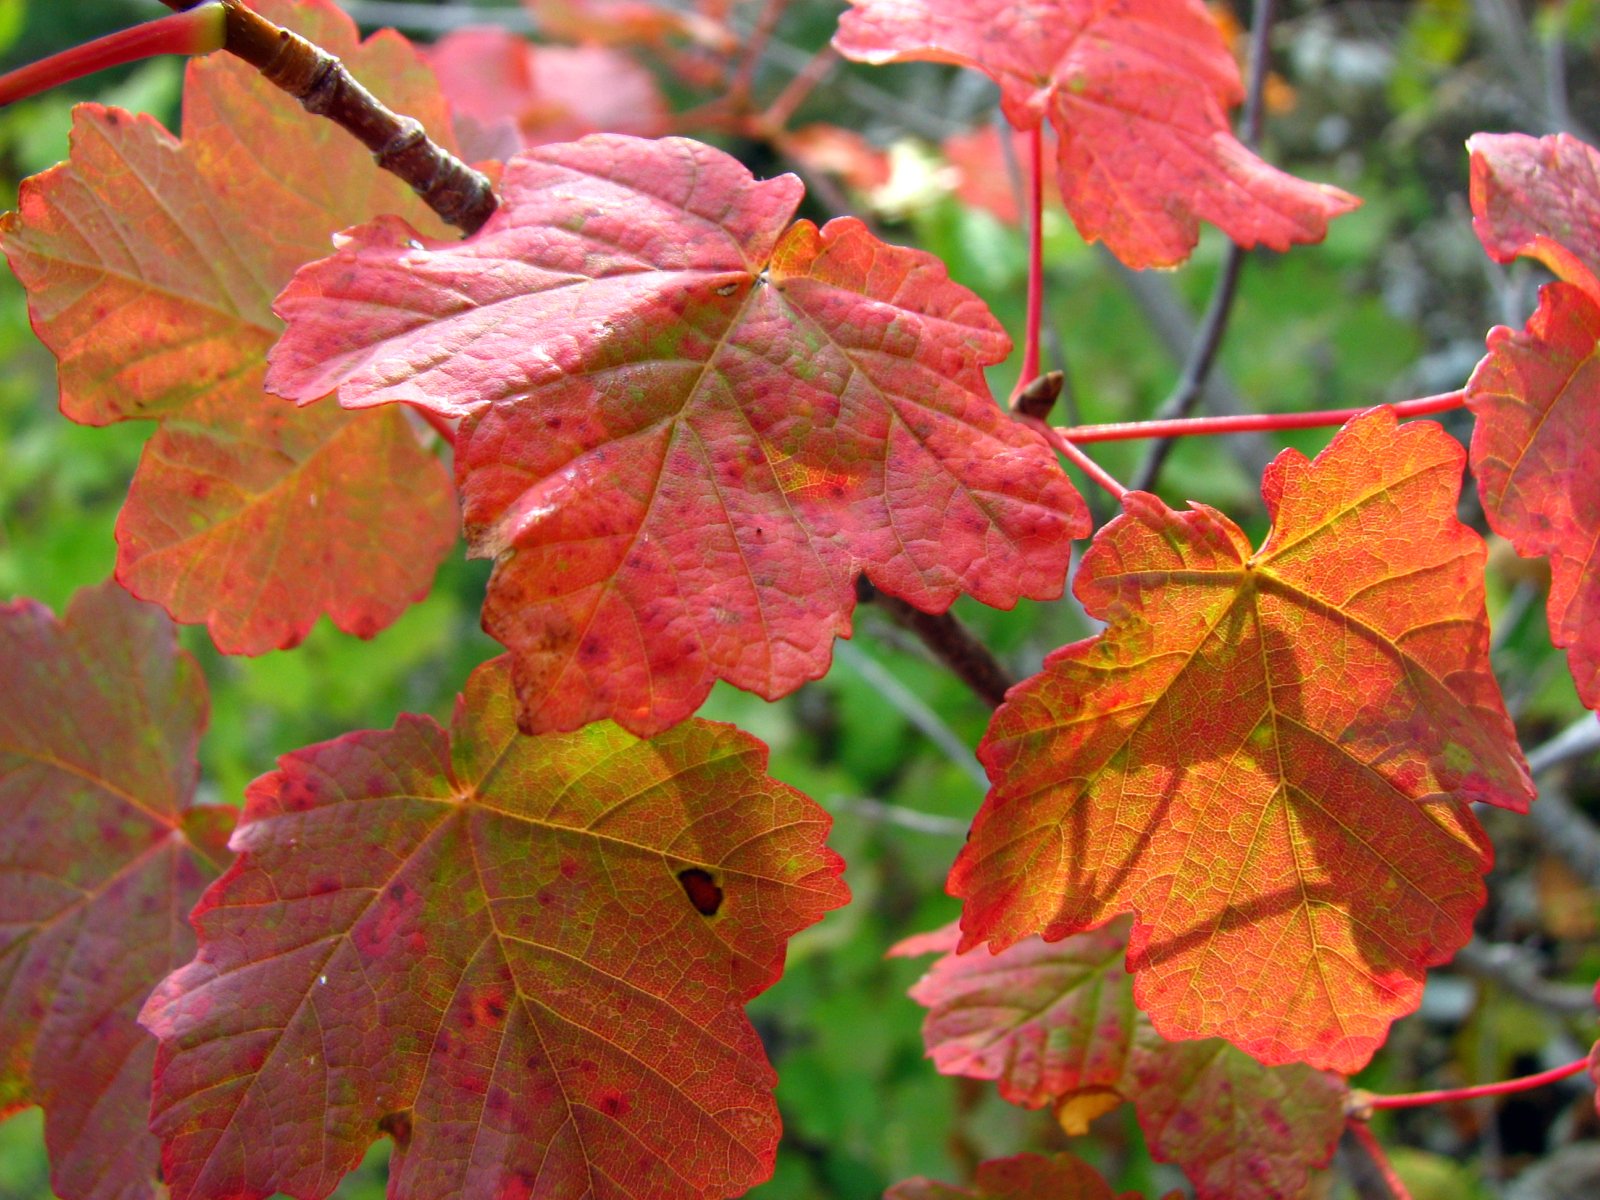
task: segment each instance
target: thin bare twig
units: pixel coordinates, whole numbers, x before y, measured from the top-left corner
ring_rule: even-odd
[[[974,756],[973,751],[930,706],[926,704],[883,665],[850,642],[840,641],[835,644],[835,660],[857,674],[938,748],[982,790],[987,791],[989,784],[988,776]]]
[[[938,660],[955,674],[982,700],[992,708],[999,706],[1015,681],[987,647],[953,613],[932,614],[921,611],[900,598],[879,591],[862,575],[857,582],[858,601],[872,603],[898,625],[915,634]]]
[[[1533,827],[1549,850],[1556,854],[1591,888],[1600,888],[1600,832],[1558,787],[1541,786],[1538,798],[1530,807],[1529,814]],[[1544,773],[1561,763],[1600,748],[1600,722],[1590,715],[1580,719],[1527,755],[1530,771],[1536,775]]]
[[[788,0],[766,0],[755,26],[744,42],[739,63],[727,90],[727,96],[732,108],[738,112],[748,107],[757,69],[787,5]]]
[[[970,821],[932,814],[867,797],[835,797],[824,805],[834,812],[852,812],[868,819],[896,826],[932,836],[964,838],[970,827]]]
[[[1530,772],[1536,775],[1572,759],[1600,750],[1600,721],[1591,713],[1574,721],[1559,733],[1527,753],[1527,760]]]
[[[1544,788],[1530,810],[1530,820],[1545,845],[1556,854],[1591,888],[1600,888],[1600,834],[1595,827],[1559,789]]]
[[[1592,988],[1552,982],[1544,977],[1529,952],[1518,946],[1505,943],[1492,943],[1475,935],[1456,955],[1450,964],[1464,973],[1497,985],[1524,1001],[1554,1014],[1565,1016],[1592,1014],[1595,1010]]]
[[[1108,270],[1121,281],[1140,308],[1150,326],[1173,360],[1182,363],[1197,336],[1197,323],[1193,314],[1178,294],[1169,276],[1160,272],[1130,270],[1101,245],[1097,248]],[[1233,416],[1243,416],[1257,411],[1234,386],[1223,370],[1214,367],[1204,386],[1203,404],[1209,412]],[[1269,439],[1257,434],[1230,437],[1228,444],[1248,474],[1259,477],[1276,452]]]
[[[1173,391],[1155,415],[1157,419],[1174,419],[1190,415],[1205,394],[1206,386],[1225,337],[1236,298],[1246,251],[1230,240],[1209,301],[1179,379]],[[1252,21],[1249,76],[1245,103],[1240,123],[1239,140],[1253,149],[1259,140],[1264,112],[1264,95],[1269,55],[1269,36],[1275,14],[1275,0],[1255,0]],[[1130,485],[1133,490],[1152,491],[1161,471],[1175,444],[1175,439],[1165,438],[1152,442]]]

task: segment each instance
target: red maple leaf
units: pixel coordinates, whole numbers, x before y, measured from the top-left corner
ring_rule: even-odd
[[[1000,85],[1002,110],[1018,130],[1034,130],[1048,117],[1058,136],[1058,178],[1066,207],[1086,241],[1102,240],[1129,267],[1170,266],[1185,260],[1196,243],[1199,220],[1211,221],[1241,245],[1277,248],[1322,240],[1329,220],[1360,203],[1335,187],[1303,181],[1269,166],[1232,136],[1226,112],[1244,97],[1237,66],[1219,29],[1198,0],[1028,0],[850,0],[854,7],[843,15],[833,44],[846,57],[874,64],[931,59],[981,70]]]
[[[944,952],[910,994],[930,1010],[923,1027],[925,1044],[941,1073],[997,1080],[1002,1097],[1031,1108],[1053,1103],[1059,1120],[1073,1133],[1124,1098],[1133,1104],[1154,1157],[1179,1164],[1195,1185],[1198,1200],[1270,1200],[1303,1194],[1312,1169],[1327,1164],[1344,1125],[1344,1081],[1300,1064],[1267,1068],[1219,1038],[1174,1044],[1155,1032],[1135,1006],[1130,977],[1123,966],[1130,922],[1124,917],[1094,931],[1051,942],[1033,936],[992,955],[979,950],[956,955],[957,930],[905,942],[890,953]]]
[[[661,132],[667,117],[665,102],[652,74],[626,55],[604,46],[539,46],[499,28],[470,28],[453,32],[438,40],[428,57],[455,115],[457,134],[469,159],[504,158],[525,147],[572,139],[602,131],[650,135]]]
[[[1490,255],[1503,263],[1521,255],[1541,260],[1563,280],[1541,290],[1539,308],[1521,332],[1499,326],[1489,334],[1488,353],[1467,384],[1467,402],[1477,419],[1471,444],[1471,461],[1488,521],[1524,555],[1549,557],[1552,579],[1546,608],[1553,644],[1566,648],[1580,698],[1592,710],[1600,705],[1600,406],[1600,153],[1565,134],[1536,139],[1523,135],[1478,134],[1471,138],[1473,224]]]
[[[427,242],[397,220],[355,230],[336,256],[301,271],[277,305],[290,328],[273,353],[269,387],[300,400],[334,389],[347,407],[405,401],[464,417],[456,454],[471,553],[496,559],[483,626],[512,650],[525,728],[565,730],[608,715],[640,735],[662,730],[693,711],[718,677],[773,699],[826,672],[833,636],[849,634],[856,574],[928,611],[942,611],[963,591],[991,605],[1060,595],[1072,537],[1088,531],[1086,509],[1040,438],[999,411],[980,370],[1004,357],[1010,343],[982,303],[927,253],[884,245],[854,219],[789,223],[802,191],[792,175],[758,183],[730,156],[696,142],[601,135],[526,152],[507,164],[499,211],[466,242]]]
[[[381,1131],[395,1138],[390,1200],[460,1197],[668,1200],[737,1195],[770,1173],[778,1134],[772,1072],[741,1005],[778,979],[788,938],[846,900],[839,859],[822,844],[830,820],[812,801],[765,776],[765,746],[730,727],[692,721],[648,743],[606,723],[540,739],[519,733],[504,658],[473,673],[448,733],[426,717],[403,716],[391,731],[357,733],[293,753],[251,787],[234,845],[242,856],[195,909],[200,952],[156,990],[141,1018],[161,1038],[152,1121],[174,1197],[325,1197]]]
[[[958,926],[903,941],[889,952],[904,956],[936,952],[942,955],[909,993],[930,1012],[922,1030],[927,1051],[942,1074],[996,1080],[1003,1099],[1033,1109],[1087,1088],[1115,1089],[1122,1079],[1137,1017],[1125,969],[1128,923],[1119,919],[1099,930],[1052,942],[1028,937],[998,953],[954,953],[960,941]]]
[[[1049,1157],[1025,1153],[1005,1159],[986,1161],[979,1165],[973,1188],[960,1188],[921,1177],[900,1182],[886,1192],[885,1200],[1140,1200],[1136,1193],[1116,1193],[1094,1167],[1070,1154],[1059,1153]],[[1167,1200],[1178,1200],[1178,1193],[1172,1193]]]
[[[1492,852],[1469,807],[1476,801],[1524,811],[1533,790],[1488,660],[1482,592],[1483,541],[1454,518],[1463,454],[1458,444],[1431,422],[1401,426],[1382,408],[1354,418],[1313,463],[1287,450],[1267,470],[1262,491],[1275,527],[1259,553],[1227,517],[1201,504],[1176,513],[1148,494],[1132,494],[1086,555],[1074,589],[1090,613],[1110,623],[1102,636],[1055,651],[1040,674],[1011,691],[979,749],[994,784],[951,874],[951,891],[965,898],[964,945],[1008,946],[1035,932],[1051,939],[1094,928],[1123,911],[1136,914],[1129,955],[1140,1005],[1169,1039],[1223,1035],[1269,1065],[1299,1060],[1349,1073],[1365,1063],[1395,1017],[1416,1007],[1425,967],[1444,961],[1468,938]]]
[[[1598,1088],[1600,1088],[1600,1041],[1597,1041],[1590,1053],[1587,1072]],[[1597,982],[1595,989],[1595,1003],[1600,1006],[1600,982]],[[1597,1112],[1600,1112],[1600,1091],[1597,1091],[1595,1103]]]
[[[1022,222],[1022,205],[1026,192],[1021,172],[1025,171],[1029,152],[1026,134],[1008,129],[1004,134],[991,122],[975,129],[948,137],[940,145],[946,162],[956,175],[955,196],[963,203],[987,211],[1003,222],[1015,225]],[[1046,130],[1043,154],[1049,155],[1054,147],[1054,137]],[[1003,139],[1011,142],[1009,154]],[[1047,194],[1044,200],[1049,204],[1052,198]]]
[[[193,805],[197,743],[206,715],[205,687],[197,664],[177,647],[174,627],[159,611],[110,584],[77,594],[60,622],[39,604],[22,599],[0,609],[0,802],[6,814],[6,836],[0,840],[0,1117],[29,1103],[43,1106],[53,1192],[67,1200],[151,1200],[159,1194],[156,1141],[146,1128],[155,1043],[135,1022],[140,1005],[153,986],[191,954],[195,940],[184,916],[223,862],[233,810]]]
[[[204,622],[224,652],[257,653],[299,642],[323,612],[344,630],[370,637],[428,591],[436,566],[454,542],[455,506],[447,472],[418,443],[400,412],[349,415],[330,403],[301,413],[260,391],[266,354],[280,328],[269,303],[297,266],[326,252],[332,232],[383,211],[430,220],[427,209],[345,132],[300,107],[243,62],[218,54],[188,67],[181,143],[153,120],[90,104],[77,109],[70,160],[23,183],[18,212],[0,219],[0,242],[28,293],[33,327],[60,360],[61,410],[72,419],[92,426],[130,419],[158,419],[118,524],[118,579],[138,595],[158,602],[180,621]],[[327,0],[260,0],[257,9],[338,54],[394,104],[439,131],[448,118],[430,73],[404,39],[392,33],[359,43],[353,23]]]

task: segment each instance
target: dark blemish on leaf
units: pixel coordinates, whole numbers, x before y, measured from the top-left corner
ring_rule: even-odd
[[[626,1096],[621,1093],[613,1092],[602,1095],[599,1099],[596,1106],[600,1112],[611,1117],[618,1117],[624,1115],[630,1110],[631,1106]]]
[[[507,1011],[506,999],[501,992],[495,990],[481,993],[473,998],[468,1020],[469,1024],[491,1027],[497,1026],[504,1021]]]
[[[702,915],[708,917],[716,915],[722,905],[724,893],[711,874],[704,869],[693,867],[680,871],[677,877],[693,907]]]
[[[339,890],[340,885],[337,879],[326,878],[315,881],[311,886],[309,894],[313,896],[318,896]]]

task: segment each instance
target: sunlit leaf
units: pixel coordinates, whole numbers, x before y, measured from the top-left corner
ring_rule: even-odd
[[[1432,422],[1401,426],[1382,408],[1353,419],[1314,462],[1287,450],[1269,467],[1262,488],[1274,529],[1258,553],[1229,519],[1202,504],[1176,513],[1148,494],[1132,493],[1086,555],[1074,589],[1091,614],[1109,623],[1100,637],[1055,651],[1040,674],[1012,691],[979,749],[994,784],[951,874],[951,891],[964,898],[964,945],[1008,946],[1035,932],[1051,939],[1094,928],[1124,911],[1135,915],[1129,955],[1139,1004],[1167,1038],[1226,1037],[1267,1064],[1300,1061],[1349,1073],[1366,1063],[1393,1019],[1417,1006],[1424,972],[1468,940],[1491,850],[1469,806],[1475,802],[1525,810],[1533,790],[1489,664],[1482,592],[1483,541],[1455,519],[1463,451]]]
[[[790,223],[802,189],[792,175],[758,183],[735,159],[697,142],[597,135],[520,154],[506,166],[500,209],[478,235],[463,242],[428,241],[395,220],[355,230],[335,257],[301,271],[277,304],[291,327],[273,352],[270,387],[303,401],[335,388],[347,407],[403,401],[464,417],[456,458],[472,553],[497,560],[484,612],[484,627],[511,649],[526,728],[565,729],[608,716],[643,736],[692,713],[718,677],[772,699],[827,671],[833,637],[849,632],[856,574],[928,611],[942,611],[964,592],[994,606],[1060,595],[1072,538],[1087,531],[1087,512],[1041,439],[999,410],[980,369],[1005,357],[1010,343],[986,308],[927,253],[885,245],[855,219]]]
[[[1266,164],[1232,136],[1227,110],[1244,98],[1238,70],[1220,31],[1198,0],[1142,0],[1138,3],[1071,0],[853,0],[833,43],[847,57],[873,64],[930,59],[970,67],[989,75],[1000,88],[1002,109],[1017,130],[1033,130],[1048,118],[1058,135],[1058,178],[1067,209],[1086,240],[1100,240],[1130,267],[1169,266],[1185,260],[1197,241],[1199,220],[1214,223],[1241,245],[1286,249],[1290,244],[1322,240],[1329,220],[1359,203],[1335,187],[1301,181]]]
[[[60,361],[61,407],[70,419],[95,425],[128,419],[158,419],[118,525],[118,578],[137,594],[162,604],[178,621],[204,622],[224,652],[254,653],[298,643],[323,613],[346,631],[371,636],[427,591],[438,563],[454,541],[455,507],[447,472],[419,443],[400,413],[347,414],[328,403],[304,413],[260,391],[266,351],[280,331],[270,301],[299,264],[326,253],[332,232],[384,212],[404,213],[442,234],[425,207],[343,130],[303,110],[252,68],[226,54],[192,62],[185,87],[182,142],[150,119],[91,104],[77,109],[70,160],[24,183],[17,212],[0,220],[0,242],[26,289],[35,330]],[[353,23],[328,0],[260,0],[262,14],[302,31],[342,58],[391,102],[440,133],[449,119],[432,77],[410,45],[393,32],[359,43]]]

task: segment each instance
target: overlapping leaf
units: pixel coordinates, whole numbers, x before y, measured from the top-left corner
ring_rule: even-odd
[[[1198,1200],[1275,1200],[1304,1194],[1312,1169],[1326,1164],[1343,1129],[1343,1081],[1300,1064],[1267,1068],[1220,1039],[1173,1044],[1153,1031],[1134,1005],[1130,978],[1123,966],[1130,922],[1121,918],[1097,930],[1052,942],[1032,937],[991,955],[979,949],[957,956],[954,926],[940,940],[921,940],[897,952],[945,951],[910,994],[930,1010],[923,1029],[928,1051],[942,1073],[996,1080],[1005,1099],[1034,1108],[1052,1102],[1063,1125],[1075,1132],[1123,1098],[1133,1103],[1154,1156],[1180,1165],[1195,1185]]]
[[[1547,613],[1553,643],[1566,649],[1581,700],[1588,708],[1600,708],[1600,347],[1600,153],[1565,134],[1536,139],[1522,135],[1477,134],[1471,139],[1473,224],[1490,255],[1502,262],[1523,255],[1541,260],[1563,280],[1542,289],[1539,308],[1521,332],[1500,326],[1489,333],[1488,353],[1468,383],[1467,400],[1477,419],[1471,446],[1471,463],[1489,522],[1525,556],[1548,556],[1552,574]]]
[[[455,115],[457,133],[469,158],[504,158],[518,149],[605,131],[649,135],[662,132],[667,108],[653,75],[624,54],[603,46],[538,46],[499,28],[468,28],[448,34],[435,45],[428,57]]]
[[[503,658],[473,673],[448,733],[428,718],[403,716],[391,731],[358,733],[294,753],[251,787],[235,845],[242,857],[195,910],[201,950],[152,996],[142,1019],[161,1039],[153,1117],[175,1199],[266,1197],[281,1189],[303,1200],[325,1197],[381,1131],[395,1138],[390,1200],[434,1200],[443,1196],[682,1200],[736,1195],[770,1173],[778,1132],[771,1070],[741,1005],[779,977],[787,938],[846,900],[838,858],[822,845],[829,819],[811,800],[765,776],[765,747],[733,728],[694,721],[646,743],[607,723],[542,739],[519,734]]]
[[[1211,221],[1241,245],[1279,248],[1323,238],[1328,220],[1354,207],[1358,201],[1338,189],[1297,179],[1264,163],[1232,136],[1226,112],[1244,97],[1237,68],[1219,30],[1198,0],[1028,0],[851,0],[853,8],[843,15],[833,44],[847,57],[873,64],[928,59],[982,70],[1000,86],[1003,111],[1016,129],[1032,130],[1048,117],[1058,135],[1058,178],[1067,208],[1085,239],[1102,241],[1130,267],[1171,266],[1186,258],[1196,242],[1199,220]]]
[[[1600,1089],[1600,1041],[1597,1041],[1589,1056],[1588,1073],[1598,1089]],[[1600,982],[1597,982],[1595,989],[1595,1003],[1600,1006]],[[1596,1102],[1596,1110],[1600,1113],[1600,1090],[1597,1089]]]
[[[60,361],[61,405],[67,416],[90,425],[130,419],[159,419],[118,526],[118,578],[137,594],[159,602],[180,621],[205,621],[220,649],[251,654],[298,642],[323,612],[345,630],[370,636],[426,591],[454,536],[455,508],[447,472],[418,446],[400,412],[349,415],[328,404],[301,413],[260,391],[266,351],[280,330],[270,300],[299,264],[326,253],[332,232],[385,211],[429,221],[427,210],[341,129],[309,114],[244,63],[219,55],[188,68],[181,143],[153,121],[91,104],[77,110],[71,160],[23,184],[19,212],[0,222],[0,241],[28,293],[33,326]],[[255,7],[340,55],[387,100],[440,132],[448,120],[435,84],[413,49],[394,33],[359,44],[354,26],[329,0],[263,0]]]
[[[1469,936],[1491,850],[1469,807],[1475,801],[1524,810],[1533,791],[1489,664],[1482,594],[1483,542],[1454,518],[1463,453],[1431,422],[1398,427],[1387,409],[1352,420],[1313,463],[1288,450],[1269,467],[1262,490],[1275,526],[1259,553],[1228,518],[1200,504],[1175,513],[1147,494],[1132,494],[1086,555],[1075,589],[1090,612],[1110,624],[1100,637],[1055,651],[1040,674],[1012,691],[979,749],[994,784],[951,874],[951,891],[965,898],[964,944],[1003,948],[1037,932],[1052,940],[1096,927],[1123,911],[1135,914],[1129,957],[1139,1004],[1167,1038],[1226,1037],[1267,1064],[1301,1061],[1350,1073],[1368,1060],[1394,1018],[1416,1006],[1425,968],[1445,960]]]
[[[999,953],[955,954],[960,932],[952,925],[938,937],[911,939],[890,952],[908,956],[938,951],[942,956],[911,990],[911,997],[930,1010],[923,1031],[928,1053],[942,1074],[997,1080],[1000,1093],[1009,1102],[1036,1109],[1083,1088],[1115,1089],[1124,1075],[1136,1017],[1124,964],[1128,930],[1126,921],[1115,921],[1100,930],[1049,943],[1037,938],[1025,939]]]
[[[174,628],[157,610],[110,584],[78,594],[60,623],[39,604],[23,600],[0,608],[0,816],[7,833],[0,840],[0,1116],[27,1104],[43,1105],[53,1191],[65,1200],[151,1200],[159,1194],[156,1142],[146,1128],[155,1043],[135,1022],[139,1006],[158,981],[188,957],[195,944],[185,914],[218,870],[232,810],[193,806],[197,741],[205,719],[205,689],[196,663],[177,649]]]
[[[996,606],[1060,594],[1071,538],[1087,531],[1086,510],[1041,440],[996,408],[980,369],[1004,357],[1010,343],[983,305],[926,253],[884,245],[854,219],[789,224],[802,189],[792,175],[757,183],[737,161],[697,142],[600,135],[524,153],[507,164],[500,209],[474,239],[429,243],[395,220],[356,230],[336,256],[301,271],[277,305],[290,327],[273,353],[269,387],[303,401],[335,387],[347,407],[404,401],[463,417],[456,459],[472,553],[496,559],[483,625],[512,650],[525,727],[564,730],[607,715],[644,736],[692,713],[717,677],[772,699],[825,672],[834,636],[849,633],[856,574],[930,612],[944,609],[963,591]]]
[[[1098,1171],[1073,1155],[1062,1153],[1048,1157],[1026,1154],[980,1163],[973,1188],[960,1188],[924,1178],[907,1180],[895,1185],[886,1193],[885,1200],[1139,1200],[1136,1193],[1115,1193]]]

